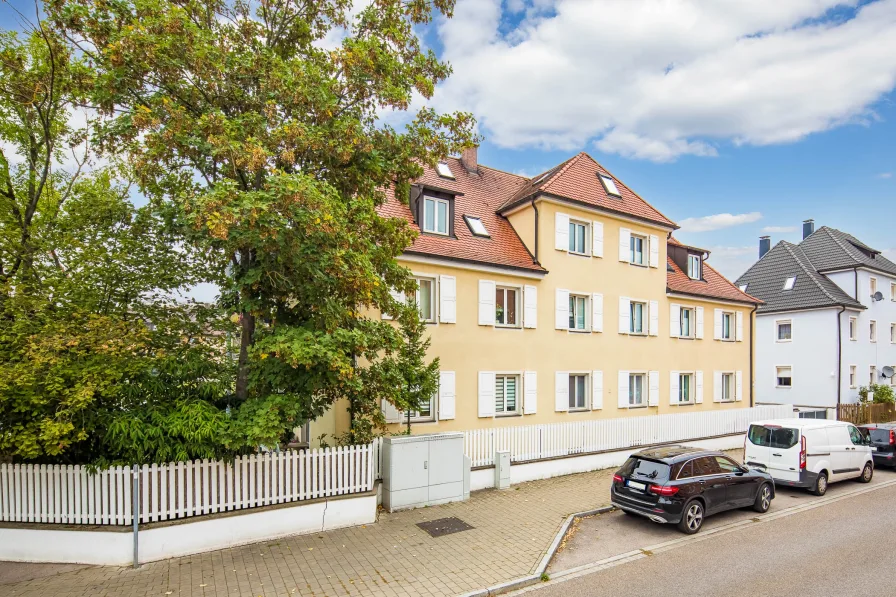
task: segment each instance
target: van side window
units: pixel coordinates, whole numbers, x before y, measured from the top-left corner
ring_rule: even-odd
[[[849,425],[848,428],[851,441],[854,445],[864,445],[866,443],[861,434],[855,426]]]
[[[772,427],[768,427],[761,425],[751,425],[749,429],[748,436],[750,442],[757,446],[768,447],[779,449],[787,449],[793,447],[799,440],[799,430],[790,428]]]

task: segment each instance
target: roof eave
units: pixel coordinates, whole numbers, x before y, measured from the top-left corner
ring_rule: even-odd
[[[537,191],[529,194],[513,202],[498,209],[496,213],[503,216],[507,212],[529,201],[543,197],[581,207],[618,215],[637,220],[674,231],[679,229],[679,226],[671,222],[663,222],[636,215],[626,212],[575,200],[567,197],[541,191]]]

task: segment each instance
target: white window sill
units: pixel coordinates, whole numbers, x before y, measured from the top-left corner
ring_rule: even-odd
[[[779,339],[780,340],[776,340],[776,343],[791,343],[792,341],[792,339],[783,340]]]
[[[649,334],[645,332],[633,332],[629,331],[627,335],[634,337],[647,337]]]
[[[729,398],[727,399],[723,399],[718,402],[723,404],[728,403],[733,403],[737,401],[734,399]]]
[[[444,233],[432,230],[428,230],[421,228],[421,232],[425,234],[429,234],[437,236],[445,237],[449,237],[451,235],[448,233]]]
[[[674,338],[682,340],[694,340],[697,339],[693,336],[671,336]]]
[[[591,333],[591,330],[587,329],[569,328],[567,331],[571,333],[580,333],[578,334],[587,333]]]
[[[521,417],[524,415],[520,412],[509,412],[503,413],[496,413],[495,417],[498,418],[508,418]]]
[[[649,264],[645,263],[637,263],[630,261],[629,264],[636,267],[645,268],[645,269],[649,268]]]
[[[794,386],[783,386],[775,385],[776,389],[782,389],[789,390]]]
[[[495,324],[494,328],[499,329],[503,329],[518,330],[523,328],[519,325],[511,325],[499,324]]]
[[[629,410],[644,409],[648,408],[650,406],[647,404],[643,404],[631,405],[631,404],[625,407],[625,408]]]
[[[580,408],[576,407],[578,408],[571,408],[567,411],[570,413],[586,413],[591,411],[590,408]]]
[[[567,251],[569,255],[577,256],[582,257],[591,257],[593,256],[587,253],[582,253],[571,251]]]
[[[693,401],[689,401],[687,402],[683,402],[673,403],[670,405],[675,406],[692,406],[696,404],[697,403]]]

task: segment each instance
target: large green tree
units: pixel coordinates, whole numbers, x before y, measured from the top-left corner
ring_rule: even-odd
[[[440,13],[450,17],[454,0],[376,0],[354,15],[351,0],[266,0],[259,2],[212,0],[49,0],[47,8],[53,23],[67,34],[97,74],[91,97],[101,113],[110,118],[101,138],[105,150],[128,153],[141,188],[161,211],[168,209],[191,225],[193,243],[206,246],[219,265],[223,302],[239,315],[240,337],[229,444],[233,447],[280,441],[292,426],[319,415],[340,397],[348,396],[355,412],[374,413],[368,388],[383,385],[371,364],[396,357],[403,338],[393,325],[365,315],[371,309],[400,310],[388,290],[412,291],[413,281],[395,259],[414,238],[406,223],[377,214],[389,188],[406,198],[409,182],[442,157],[473,142],[471,115],[463,113],[443,115],[425,107],[399,132],[381,121],[383,111],[407,111],[415,92],[427,99],[451,70],[420,43],[415,31]]]

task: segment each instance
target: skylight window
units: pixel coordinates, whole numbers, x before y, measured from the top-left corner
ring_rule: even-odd
[[[452,172],[449,166],[445,162],[441,162],[437,164],[437,172],[439,176],[444,178],[455,179],[455,177]]]
[[[478,236],[485,237],[489,237],[488,231],[480,218],[472,216],[464,215],[464,220],[465,220],[473,235]]]
[[[744,284],[739,286],[739,290],[742,292],[746,293],[748,285],[749,284]]]
[[[796,277],[789,277],[785,282],[784,286],[784,290],[792,290],[794,287],[796,281]]]
[[[621,198],[621,194],[618,189],[616,185],[614,180],[610,177],[602,174],[598,174],[608,194],[616,196]]]

